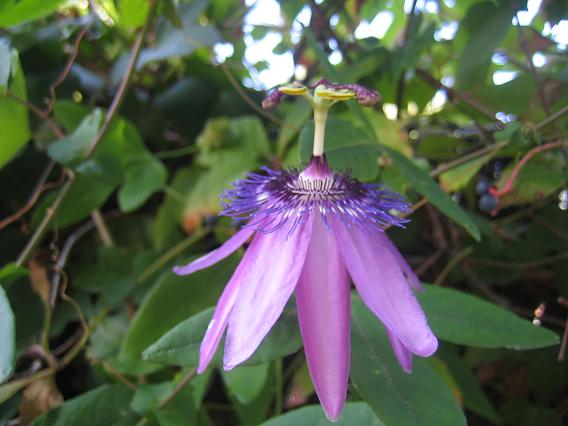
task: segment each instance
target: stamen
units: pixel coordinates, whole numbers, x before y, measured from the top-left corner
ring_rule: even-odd
[[[383,231],[384,227],[392,225],[402,227],[407,221],[396,213],[410,213],[410,205],[399,194],[383,189],[378,185],[361,183],[347,174],[330,172],[323,158],[313,160],[312,165],[317,168],[316,178],[308,173],[309,169],[301,173],[297,170],[279,171],[263,168],[265,174],[253,173],[249,174],[246,179],[236,182],[233,189],[226,191],[222,198],[224,210],[221,214],[248,221],[249,225],[263,232],[272,232],[288,224],[290,233],[306,220],[310,213],[317,211],[328,228],[328,215],[336,215],[347,227],[356,226],[367,231]]]

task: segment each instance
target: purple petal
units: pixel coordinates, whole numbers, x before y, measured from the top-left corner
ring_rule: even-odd
[[[310,214],[305,222],[300,224],[290,236],[286,225],[270,233],[257,233],[249,249],[253,248],[255,254],[250,263],[242,272],[243,276],[237,299],[230,316],[227,335],[224,360],[224,369],[229,370],[250,357],[281,314],[297,283],[301,273],[312,232],[313,214]]]
[[[348,383],[350,355],[350,331],[349,324],[350,302],[350,290],[348,274],[336,244],[333,234],[325,228],[320,215],[315,215],[312,236],[299,282],[296,291],[296,298],[299,322],[308,366],[316,391],[326,415],[331,421],[335,421],[341,412],[345,403]]]
[[[399,267],[403,273],[406,277],[407,281],[412,288],[419,291],[423,291],[423,287],[421,282],[410,266],[403,257],[395,246],[384,232],[383,233],[377,234],[376,237],[381,240],[382,245],[388,249],[390,253],[394,256]]]
[[[394,334],[387,330],[387,332],[393,351],[395,354],[399,363],[405,372],[411,373],[412,369],[412,354],[404,345]]]
[[[395,257],[375,231],[365,234],[357,227],[347,228],[339,219],[332,217],[330,222],[343,258],[349,272],[363,301],[369,308],[383,323],[411,352],[421,356],[430,356],[437,348],[437,340],[431,331],[427,323],[426,318],[402,272]]]
[[[226,286],[216,306],[212,319],[209,324],[200,347],[200,355],[197,373],[202,373],[206,369],[214,355],[224,332],[227,326],[229,315],[235,303],[240,285],[243,281],[244,272],[251,268],[251,263],[255,262],[258,255],[257,246],[253,242],[246,252],[230,280]]]
[[[184,266],[177,266],[173,268],[173,272],[178,275],[188,275],[200,270],[208,267],[224,259],[241,247],[250,237],[255,231],[255,229],[248,227],[244,227],[217,249],[203,256]]]

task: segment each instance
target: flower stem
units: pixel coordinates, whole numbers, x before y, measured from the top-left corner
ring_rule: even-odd
[[[329,109],[326,105],[318,105],[314,110],[314,121],[315,125],[314,130],[313,156],[323,156],[324,152],[324,148],[325,128],[327,117]]]

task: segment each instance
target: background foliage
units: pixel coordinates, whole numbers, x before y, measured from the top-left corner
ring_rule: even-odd
[[[320,77],[340,82],[357,82],[380,91],[384,100],[377,110],[364,110],[354,103],[336,107],[328,125],[327,155],[332,165],[367,181],[381,181],[408,195],[416,207],[408,229],[388,231],[423,281],[433,282],[419,298],[442,345],[434,358],[417,360],[410,376],[398,367],[380,324],[355,297],[353,301],[353,347],[349,401],[339,425],[560,425],[568,412],[566,346],[558,346],[566,329],[568,282],[568,210],[566,136],[568,104],[566,46],[558,36],[566,26],[566,0],[531,2],[539,11],[532,19],[520,19],[528,5],[517,0],[417,1],[412,2],[337,0],[280,2],[281,24],[251,23],[251,11],[263,3],[222,0],[5,0],[0,3],[0,189],[0,424],[80,425],[305,425],[326,424],[308,375],[292,304],[249,363],[228,373],[215,368],[195,377],[199,344],[217,298],[239,259],[239,253],[214,267],[187,277],[174,277],[170,268],[217,246],[235,231],[232,221],[218,217],[218,195],[236,179],[266,163],[274,167],[299,165],[309,159],[312,127],[309,107],[302,99],[288,100],[271,112],[261,111],[262,81],[274,80],[275,58],[294,59],[296,79],[308,82]],[[262,60],[251,63],[250,47],[267,41]],[[377,37],[363,34],[369,27]]]

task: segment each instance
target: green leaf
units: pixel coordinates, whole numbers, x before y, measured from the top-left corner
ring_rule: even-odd
[[[462,226],[475,240],[480,241],[480,233],[475,223],[468,213],[460,207],[458,203],[452,200],[452,198],[446,194],[426,172],[419,168],[410,160],[398,152],[387,147],[383,146],[382,149],[386,151],[392,160],[394,166],[408,183],[418,192],[426,198],[443,213],[458,224]]]
[[[199,355],[199,348],[204,335],[213,313],[213,309],[208,309],[181,322],[164,334],[154,343],[143,351],[142,355],[145,360],[153,362],[194,367],[198,365]],[[297,322],[295,310],[286,309],[254,354],[246,363],[248,365],[262,363],[286,356],[296,352],[301,348],[302,344]],[[217,366],[221,366],[221,355],[224,345],[222,341],[212,363]]]
[[[0,346],[0,383],[2,383],[10,377],[13,371],[15,359],[15,318],[8,299],[4,290],[0,285],[0,342],[3,342]]]
[[[146,21],[150,7],[150,0],[121,0],[119,10],[120,14],[119,21],[120,25],[126,28],[134,28],[141,27]]]
[[[557,335],[551,331],[544,328],[533,325],[530,321],[521,319],[504,309],[474,296],[455,290],[426,284],[424,293],[417,293],[417,297],[427,315],[428,321],[433,331],[440,339],[471,346],[491,348],[506,348],[519,350],[539,348],[558,344],[559,340]]]
[[[64,0],[3,0],[0,4],[0,27],[9,27],[32,21],[48,15],[57,9],[58,6],[63,3]]]
[[[231,135],[239,147],[244,147],[244,149],[249,155],[253,155],[257,157],[266,159],[270,158],[270,145],[266,131],[260,119],[255,116],[246,116],[231,120],[230,125],[230,129]]]
[[[477,86],[482,85],[487,75],[493,53],[511,26],[514,10],[510,3],[505,1],[483,1],[475,4],[469,9],[465,18],[461,21],[457,37],[467,38],[468,42],[462,50],[458,60],[458,69],[456,79],[456,87],[460,90],[470,90]]]
[[[298,99],[285,116],[277,141],[277,149],[280,156],[284,155],[286,148],[293,138],[301,129],[312,113],[312,108],[310,104],[303,99]]]
[[[271,419],[261,424],[261,426],[324,426],[328,425],[341,426],[384,426],[385,424],[378,419],[368,405],[362,402],[351,402],[346,404],[343,412],[341,416],[336,422],[332,422],[327,419],[319,405],[306,406],[296,410],[291,411],[285,414]]]
[[[50,226],[51,228],[58,227],[62,228],[76,223],[88,217],[93,210],[99,208],[109,197],[116,187],[116,185],[102,180],[96,175],[92,176],[82,174],[78,174],[70,189],[65,199]],[[53,192],[43,199],[34,212],[32,222],[36,226],[44,216],[46,211],[52,204],[57,195],[57,192]]]
[[[177,276],[168,270],[160,277],[154,287],[147,295],[132,321],[122,347],[120,357],[126,359],[139,359],[141,353],[144,349],[178,323],[210,306],[214,305],[223,288],[228,281],[236,266],[238,256],[232,256],[222,262],[210,268],[195,273],[189,276]]]
[[[235,397],[239,403],[244,404],[250,403],[260,396],[269,378],[270,367],[270,363],[263,363],[252,366],[241,366],[229,371],[222,371],[221,375],[225,384],[231,395]]]
[[[352,304],[352,344],[351,377],[353,384],[360,395],[371,407],[379,419],[388,425],[406,426],[425,425],[450,425],[455,426],[466,425],[465,417],[459,407],[457,401],[449,388],[426,361],[415,356],[412,374],[405,373],[398,363],[394,355],[384,328],[359,299],[353,299]]]
[[[53,143],[48,149],[48,155],[54,160],[62,164],[70,166],[76,165],[85,158],[89,147],[99,130],[102,116],[101,110],[97,108],[90,114],[86,116],[72,134],[64,138]]]
[[[133,391],[122,385],[104,385],[67,401],[61,406],[44,414],[33,423],[33,426],[73,426],[77,425],[86,426],[113,425],[123,425],[136,423],[134,419],[133,414],[128,408],[130,400],[133,395]]]
[[[452,192],[464,188],[483,166],[496,154],[497,150],[495,150],[485,155],[479,157],[459,165],[445,172],[440,175],[440,185],[445,191]]]
[[[547,159],[537,158],[524,165],[515,179],[512,191],[500,198],[500,207],[502,208],[510,206],[531,203],[544,198],[559,189],[568,182],[568,176],[563,169],[563,161],[545,160]],[[497,188],[502,188],[509,178],[515,165],[510,163],[503,171],[497,183]]]
[[[8,97],[0,96],[0,168],[10,161],[27,142],[30,138],[29,120],[28,113],[26,106]],[[10,69],[10,73],[8,81],[8,91],[22,100],[27,100],[26,82],[17,51],[13,48],[11,52]],[[0,19],[2,19],[2,13],[0,8]]]
[[[153,193],[164,188],[167,178],[167,170],[163,163],[154,157],[150,156],[141,161],[134,160],[126,165],[125,173],[127,182],[123,185],[118,194],[118,200],[121,211],[126,212],[132,211],[144,204]]]
[[[3,266],[0,270],[0,281],[5,285],[9,284],[14,280],[29,273],[27,269],[21,266],[16,265],[14,261]]]
[[[215,27],[211,25],[202,26],[197,22],[201,14],[209,3],[209,0],[199,0],[186,4],[179,5],[179,15],[183,24],[182,28],[177,28],[165,17],[159,22],[155,44],[151,47],[144,49],[141,53],[137,63],[137,69],[151,62],[158,61],[170,58],[189,55],[199,48],[205,46],[211,46],[222,40],[219,33]]]
[[[479,415],[489,420],[495,424],[501,424],[500,418],[488,398],[482,391],[480,384],[469,366],[461,358],[456,355],[447,353],[442,355],[445,363],[449,369],[459,388],[466,408]]]
[[[332,116],[327,119],[326,127],[325,150],[326,157],[331,168],[338,170],[350,171],[354,177],[363,180],[370,180],[374,178],[378,175],[378,167],[377,160],[379,153],[379,147],[363,132],[353,126],[350,122],[336,118]],[[300,158],[303,164],[307,164],[311,158],[313,146],[314,123],[311,120],[302,130],[299,137],[300,149]]]

